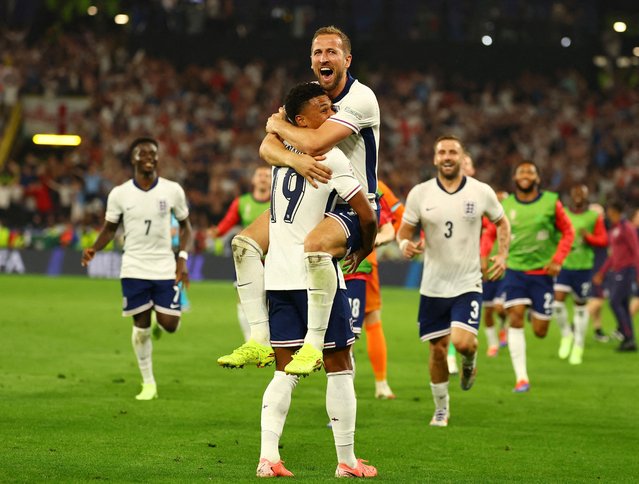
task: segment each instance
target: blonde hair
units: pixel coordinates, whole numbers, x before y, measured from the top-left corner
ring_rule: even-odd
[[[312,44],[318,36],[323,35],[336,35],[341,39],[343,48],[345,55],[351,55],[351,43],[350,39],[342,30],[335,26],[331,25],[330,26],[320,27],[315,33],[312,39]]]
[[[470,157],[470,156],[466,150],[460,138],[456,136],[451,134],[446,134],[448,135],[443,135],[438,137],[435,142],[432,149],[436,150],[437,144],[442,141],[446,140],[450,140],[458,142],[464,154]],[[472,157],[471,160],[472,162]]]

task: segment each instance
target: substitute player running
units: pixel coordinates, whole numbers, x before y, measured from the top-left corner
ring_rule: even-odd
[[[170,334],[178,330],[181,312],[179,283],[188,284],[187,260],[192,230],[188,217],[189,213],[184,191],[180,185],[158,176],[158,142],[150,138],[138,138],[131,144],[130,157],[134,170],[134,178],[111,190],[108,197],[104,225],[96,240],[90,248],[84,249],[82,256],[82,265],[87,266],[97,251],[102,250],[113,238],[120,223],[124,226],[124,250],[120,275],[123,295],[123,316],[133,316],[132,343],[142,377],[142,391],[136,396],[136,400],[151,400],[158,397],[157,387],[152,367],[151,312],[155,311],[158,324]],[[172,212],[180,225],[177,263],[172,247],[171,217]]]
[[[570,364],[577,365],[582,363],[585,343],[585,338],[589,318],[586,304],[591,292],[591,282],[594,263],[594,247],[607,247],[608,239],[603,217],[595,211],[589,209],[588,198],[588,187],[582,184],[571,187],[570,194],[571,202],[566,211],[575,232],[575,236],[570,253],[564,262],[561,270],[554,284],[555,298],[553,309],[553,315],[559,326],[562,336],[558,354],[560,359],[569,359]],[[569,293],[573,295],[574,303],[573,330],[569,322],[565,301]]]
[[[499,252],[492,260],[489,277],[496,280],[504,272],[510,237],[510,225],[493,189],[486,184],[461,173],[464,150],[461,142],[456,136],[441,136],[436,142],[434,148],[434,162],[437,169],[437,177],[415,186],[408,194],[402,223],[397,236],[400,248],[407,259],[424,252],[424,265],[420,291],[420,302],[418,316],[420,339],[430,343],[430,366],[431,388],[435,404],[435,412],[430,425],[447,427],[450,414],[448,387],[449,373],[447,362],[448,343],[450,339],[462,357],[461,389],[471,389],[476,376],[477,336],[481,314],[482,290],[482,277],[480,259],[480,240],[483,214],[497,225]],[[419,225],[425,231],[425,240],[412,241],[419,233]]]
[[[504,285],[506,296],[505,305],[509,322],[508,345],[516,378],[516,384],[513,391],[519,393],[528,391],[530,387],[526,361],[526,346],[524,328],[524,318],[526,310],[530,306],[530,318],[535,335],[541,338],[546,336],[552,315],[553,301],[553,278],[558,275],[562,264],[569,253],[574,237],[574,231],[557,193],[539,190],[540,178],[536,165],[531,161],[522,161],[516,166],[514,174],[515,192],[502,202],[512,228],[512,238]]]

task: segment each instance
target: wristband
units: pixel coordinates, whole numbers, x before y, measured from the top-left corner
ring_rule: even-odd
[[[402,239],[399,243],[399,249],[403,252],[408,244],[409,243],[409,239]]]
[[[186,261],[188,261],[189,256],[187,251],[184,250],[180,250],[178,254],[178,257],[183,259]]]

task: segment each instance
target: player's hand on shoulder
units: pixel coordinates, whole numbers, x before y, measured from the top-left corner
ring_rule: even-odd
[[[291,160],[291,166],[295,171],[306,179],[313,187],[318,188],[318,182],[324,184],[328,183],[332,174],[332,170],[327,166],[321,163],[326,157],[322,155],[313,157],[305,154],[300,154],[294,156]]]
[[[267,133],[278,134],[278,129],[279,123],[286,122],[286,114],[284,108],[280,107],[277,113],[272,114],[268,119],[266,125],[265,129]]]

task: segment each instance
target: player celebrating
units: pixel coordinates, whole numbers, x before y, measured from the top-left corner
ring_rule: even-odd
[[[325,163],[332,169],[333,176],[330,182],[316,190],[300,175],[291,168],[274,168],[273,175],[269,231],[270,248],[265,259],[265,283],[268,301],[271,342],[275,350],[276,371],[263,396],[261,423],[261,450],[257,477],[293,476],[282,464],[279,452],[279,441],[290,405],[292,392],[299,377],[285,373],[285,366],[291,362],[295,350],[300,347],[307,331],[307,307],[309,303],[304,258],[306,236],[324,218],[324,209],[335,192],[353,208],[363,224],[376,227],[376,217],[361,186],[352,173],[348,160],[338,148],[327,151]],[[338,461],[336,477],[374,477],[377,473],[375,467],[367,465],[354,455],[354,439],[356,415],[356,400],[353,382],[350,350],[354,337],[350,324],[349,306],[341,272],[333,260],[332,275],[338,288],[331,302],[329,321],[323,348],[324,365],[327,373],[326,408],[332,425]],[[294,87],[286,98],[286,109],[292,121],[302,129],[315,129],[333,113],[331,100],[317,83],[306,83]],[[373,244],[372,238],[364,243]]]
[[[270,166],[258,166],[255,170],[251,181],[252,185],[252,191],[244,194],[234,199],[223,218],[217,226],[211,227],[210,232],[212,238],[222,237],[238,224],[243,227],[247,227],[259,216],[268,210],[270,204],[271,170]],[[238,301],[237,306],[237,317],[246,342],[250,337],[250,327],[240,303]]]
[[[325,183],[330,176],[330,169],[308,155],[321,155],[337,145],[350,161],[356,177],[364,189],[373,208],[377,209],[376,198],[380,116],[377,100],[373,92],[350,75],[348,71],[352,59],[350,38],[338,28],[330,26],[318,29],[314,35],[311,48],[311,67],[319,83],[340,112],[331,116],[327,122],[314,129],[302,129],[286,121],[286,113],[282,110],[269,118],[266,129],[268,133],[260,148],[260,156],[273,166],[287,166],[293,168],[313,185],[317,186],[315,179]],[[323,341],[336,288],[332,277],[333,258],[342,258],[348,253],[353,271],[373,248],[362,245],[361,241],[370,238],[348,205],[342,202],[309,233],[305,242],[305,262],[307,266],[309,303],[308,330],[302,347],[285,371],[292,374],[309,375],[321,362]],[[241,367],[247,364],[265,365],[272,361],[272,350],[269,345],[268,316],[264,298],[262,257],[268,248],[268,218],[263,216],[233,239],[234,259],[238,281],[238,292],[251,329],[251,339],[232,353],[218,358],[218,364],[229,367]],[[304,155],[294,153],[283,146],[282,139],[286,141]]]
[[[437,169],[437,177],[414,187],[409,193],[402,222],[397,237],[400,248],[407,259],[424,252],[424,266],[420,291],[420,302],[418,319],[421,340],[430,342],[430,365],[431,388],[435,404],[435,413],[429,425],[443,427],[447,426],[450,413],[448,389],[449,373],[447,363],[447,350],[450,339],[462,357],[461,389],[471,389],[476,376],[477,336],[481,312],[482,276],[480,264],[480,237],[482,225],[481,217],[485,214],[497,227],[499,253],[493,258],[489,273],[490,279],[498,279],[504,271],[510,236],[510,226],[494,191],[488,185],[462,174],[461,165],[464,155],[464,149],[460,140],[453,136],[442,136],[436,140],[434,162]],[[420,225],[425,233],[425,240],[413,241]]]
[[[178,329],[181,313],[179,283],[188,284],[187,261],[188,257],[187,248],[191,241],[191,228],[185,194],[179,184],[157,176],[158,142],[151,138],[138,138],[132,143],[130,151],[131,161],[134,168],[134,178],[111,190],[108,197],[104,225],[96,240],[90,248],[83,249],[82,265],[86,267],[94,257],[96,252],[104,248],[113,238],[120,223],[123,223],[125,243],[120,276],[124,299],[122,316],[133,316],[132,342],[143,381],[141,392],[136,396],[136,400],[150,400],[158,397],[157,387],[152,368],[151,313],[155,309],[158,325],[171,334]],[[179,249],[177,262],[171,246],[171,212],[180,224]]]
[[[540,179],[536,165],[531,161],[522,161],[516,166],[514,174],[515,192],[502,202],[512,227],[512,239],[504,285],[506,296],[505,306],[509,323],[508,338],[508,345],[516,378],[516,385],[513,391],[519,393],[528,391],[530,387],[526,362],[526,348],[524,328],[524,316],[527,306],[531,307],[530,317],[535,335],[541,338],[546,336],[552,315],[553,299],[553,277],[557,276],[564,260],[568,254],[574,238],[574,230],[557,194],[539,189]]]
[[[562,336],[559,351],[559,358],[564,359],[569,358],[569,363],[573,365],[582,364],[585,341],[585,337],[588,324],[587,300],[590,295],[592,273],[594,262],[594,247],[605,247],[608,243],[608,238],[604,223],[603,217],[595,211],[588,208],[588,187],[582,184],[577,184],[570,189],[571,205],[566,211],[575,232],[575,236],[570,253],[564,262],[561,270],[554,284],[554,298],[553,313],[556,320],[559,325]],[[564,300],[571,291],[574,299],[574,334],[569,323]]]

